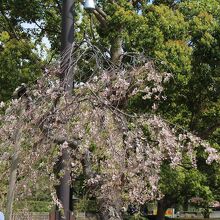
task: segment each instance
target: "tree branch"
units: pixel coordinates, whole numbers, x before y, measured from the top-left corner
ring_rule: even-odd
[[[70,148],[71,147],[73,149],[75,149],[78,145],[79,143],[75,140],[77,139],[73,139],[73,140],[60,137],[55,137],[57,138],[50,138],[53,142],[60,145],[64,143],[65,142],[67,142]]]
[[[13,34],[13,37],[17,39],[18,41],[20,39],[15,30],[13,26],[8,18],[5,14],[2,8],[0,11],[3,17],[7,23]]]
[[[93,13],[96,17],[97,19],[100,23],[103,28],[107,28],[107,25],[105,17],[104,17],[96,10],[94,10]]]
[[[101,8],[96,5],[95,8],[95,9],[102,17],[106,19],[107,15]]]
[[[61,32],[59,31],[54,30],[42,27],[35,21],[34,23],[37,27],[43,31],[47,32],[58,33],[56,34],[61,34]]]

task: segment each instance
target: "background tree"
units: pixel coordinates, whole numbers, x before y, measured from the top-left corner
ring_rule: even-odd
[[[202,201],[204,201],[204,204],[200,203],[200,207],[209,208],[210,204],[214,199],[214,192],[212,191],[207,179],[206,175],[200,171],[194,168],[185,168],[181,166],[174,169],[167,164],[163,164],[161,171],[160,187],[161,191],[164,195],[162,199],[158,201],[157,208],[157,219],[159,220],[164,219],[166,210],[172,207],[177,208],[182,206],[183,210],[187,211],[192,198],[198,198]]]
[[[211,141],[215,148],[219,150],[219,105],[219,39],[219,4],[218,0],[154,1],[148,3],[144,1],[121,1],[98,1],[98,6],[90,17],[80,9],[80,2],[76,1],[76,16],[77,28],[76,38],[79,42],[86,36],[92,37],[92,43],[116,64],[124,63],[137,64],[138,61],[129,56],[130,53],[142,53],[145,58],[153,59],[158,69],[173,73],[173,78],[166,87],[167,98],[159,108],[157,113],[163,115],[168,121],[182,126],[203,138]],[[57,55],[59,47],[61,1],[50,0],[46,1],[37,0],[31,1],[9,1],[3,0],[0,8],[1,12],[0,19],[2,29],[1,36],[0,57],[2,66],[1,70],[1,92],[0,99],[5,100],[9,98],[14,88],[22,82],[27,82],[35,78],[40,72],[41,61],[33,51],[39,43],[43,36],[47,36],[51,44],[52,53]],[[129,109],[131,113],[151,112],[151,100],[144,100],[138,95],[125,101],[122,106]],[[94,62],[87,56],[82,60],[88,62],[87,67],[83,66],[83,71],[89,71],[88,75],[92,73]],[[34,24],[38,27],[27,31],[21,24],[25,22]],[[209,168],[204,165],[205,160],[201,159],[199,167],[200,171],[206,172]],[[212,167],[212,179],[216,178],[217,168]]]

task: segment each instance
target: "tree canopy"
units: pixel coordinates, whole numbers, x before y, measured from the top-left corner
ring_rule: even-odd
[[[173,129],[177,139],[185,145],[196,136],[200,140],[205,140],[213,147],[208,153],[212,155],[219,153],[220,111],[220,77],[219,73],[220,57],[220,4],[218,0],[155,0],[151,1],[99,0],[94,11],[89,14],[83,10],[81,1],[75,1],[75,43],[79,50],[74,51],[74,56],[78,58],[75,73],[75,89],[73,95],[73,102],[78,108],[75,113],[71,104],[71,122],[70,131],[75,126],[81,126],[87,139],[82,142],[94,156],[94,160],[100,165],[93,167],[97,175],[104,175],[107,171],[102,167],[111,156],[119,173],[122,165],[117,163],[116,159],[104,148],[110,144],[105,142],[102,147],[95,138],[112,138],[111,131],[115,136],[115,142],[117,131],[123,133],[117,121],[124,122],[121,118],[126,118],[128,134],[118,137],[117,145],[120,153],[128,152],[126,160],[131,159],[133,168],[135,162],[130,157],[139,153],[137,150],[123,149],[123,138],[131,136],[134,131],[142,143],[144,137],[155,151],[160,144],[160,139],[164,134],[171,143]],[[25,98],[15,99],[10,105],[12,110],[3,114],[1,123],[2,135],[10,131],[15,131],[18,124],[19,114],[25,114],[20,118],[27,128],[24,143],[24,158],[28,158],[27,153],[33,154],[34,145],[29,142],[32,134],[38,134],[36,144],[46,140],[41,136],[42,126],[51,127],[54,133],[57,129],[55,122],[58,112],[49,113],[51,109],[62,112],[60,118],[67,114],[63,109],[69,106],[61,87],[56,84],[59,73],[60,33],[60,26],[62,6],[62,0],[35,0],[31,1],[23,0],[2,0],[0,6],[0,101],[9,101],[13,95],[13,91],[22,83],[30,84],[30,88],[35,84],[34,89],[30,89],[31,104],[27,108],[19,104]],[[154,172],[161,175],[161,191],[166,197],[170,197],[170,193],[178,184],[180,194],[188,187],[190,196],[202,196],[208,200],[220,198],[215,187],[219,185],[218,173],[219,173],[218,163],[206,164],[206,160],[210,158],[203,148],[198,147],[196,151],[190,155],[192,160],[197,159],[197,171],[193,168],[188,171],[178,166],[174,169],[161,163],[161,170],[155,168]],[[150,123],[144,124],[140,121],[134,122],[132,118],[128,120],[125,115],[144,116],[149,119],[153,114],[157,120],[158,131],[149,131]],[[51,45],[50,52],[44,57],[39,52],[43,47],[42,41],[43,37],[47,38]],[[160,180],[146,175],[144,187],[153,191],[153,183]],[[41,158],[35,165],[41,172],[47,160],[56,160],[52,153],[50,158]],[[113,127],[106,126],[107,132],[95,130],[101,127],[101,118],[108,121]],[[88,97],[95,103],[77,104],[74,99],[81,103],[78,95]],[[137,171],[137,179],[131,179],[125,183],[140,181],[138,172],[147,172],[142,163],[142,171]],[[51,146],[56,156],[60,146],[65,148],[64,143]],[[145,154],[151,155],[144,146],[140,151],[145,155],[141,162],[148,161]],[[174,180],[167,193],[167,179],[171,174]],[[13,151],[13,143],[6,146],[7,138],[5,138],[4,147],[8,148],[9,156]],[[31,131],[26,125],[33,126],[36,122],[38,116],[41,124]],[[125,200],[130,189],[128,184],[121,196]],[[4,128],[4,123],[11,123],[10,119],[15,121],[14,127]],[[136,196],[132,202],[137,201],[141,191],[132,191]],[[25,108],[25,112],[15,112],[18,106]],[[189,159],[185,152],[181,152],[187,163]],[[40,146],[47,146],[45,152],[50,151],[47,142]],[[112,112],[116,111],[121,116],[116,118]],[[170,138],[165,128],[171,129]],[[69,137],[69,132],[66,126],[64,130]],[[11,163],[4,163],[5,170]],[[36,118],[30,112],[37,111]],[[167,157],[164,162],[173,163]],[[30,24],[31,28],[27,29],[24,24]],[[175,153],[180,156],[178,152],[168,152],[169,155]],[[44,83],[38,77],[43,75]],[[181,147],[178,142],[172,144]],[[98,58],[93,54],[98,51]],[[31,121],[26,121],[27,114]],[[23,177],[21,173],[20,179],[22,183]],[[40,115],[46,117],[40,120]],[[104,155],[105,150],[110,155]],[[76,152],[82,155],[86,152]],[[178,202],[184,203],[184,198]],[[105,71],[112,77],[106,76]],[[101,96],[102,102],[97,98]],[[166,75],[169,80],[165,81]],[[13,114],[16,118],[11,119]],[[98,79],[99,83],[94,81]]]

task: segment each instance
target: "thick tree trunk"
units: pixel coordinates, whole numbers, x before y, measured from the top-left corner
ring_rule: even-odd
[[[164,220],[165,218],[165,213],[168,207],[168,205],[165,199],[165,198],[162,199],[157,202],[157,213],[156,220]]]
[[[71,96],[73,89],[73,79],[72,56],[72,52],[74,40],[74,15],[73,15],[75,8],[75,0],[64,0],[62,7],[62,17],[61,28],[62,26],[61,35],[61,66],[60,64],[61,70],[61,80],[64,86],[65,92],[67,92],[71,98]],[[70,220],[70,202],[71,198],[70,191],[70,182],[71,178],[70,171],[70,158],[69,147],[61,149],[62,154],[60,160],[57,162],[59,163],[57,172],[64,172],[60,179],[60,183],[57,187],[57,196],[63,206],[63,210],[59,210],[59,216],[57,220]]]
[[[121,37],[117,37],[114,39],[112,39],[111,44],[110,54],[111,56],[111,61],[116,65],[120,65],[121,63],[123,51],[122,46],[122,42],[123,42]]]
[[[122,43],[123,41],[121,36],[120,35],[122,28],[118,28],[118,36],[112,39],[110,43],[111,44],[110,53],[112,63],[116,65],[120,65],[121,63],[123,50],[122,47]],[[102,29],[108,29],[108,26],[106,21],[107,15],[102,9],[97,6],[96,5],[96,9],[93,12],[93,13],[96,17],[100,24]],[[115,4],[115,1],[111,1],[112,4]]]

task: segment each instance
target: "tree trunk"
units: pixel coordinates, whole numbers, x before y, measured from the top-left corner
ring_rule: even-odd
[[[164,220],[165,218],[165,213],[168,207],[168,205],[166,201],[165,202],[165,198],[162,199],[157,202],[157,213],[156,220]]]
[[[116,204],[110,205],[106,205],[108,201],[107,202],[102,200],[101,202],[100,200],[98,204],[99,208],[99,215],[101,220],[122,220],[123,218],[122,213],[120,209],[121,205],[120,204],[119,205],[120,201],[118,201],[119,203],[116,202]]]
[[[62,26],[61,35],[61,57],[62,57],[60,66],[61,70],[61,80],[64,86],[65,92],[67,92],[70,98],[73,90],[73,79],[72,56],[72,52],[74,40],[74,17],[73,13],[75,13],[75,0],[64,0],[62,7],[62,17],[61,28]],[[61,149],[62,154],[60,159],[58,162],[58,168],[57,172],[64,172],[60,179],[60,183],[57,187],[57,196],[63,206],[63,210],[59,210],[59,216],[57,220],[70,220],[70,202],[71,198],[70,191],[70,182],[71,178],[70,173],[70,160],[69,145],[68,148]]]
[[[11,220],[12,218],[13,203],[14,199],[14,194],[16,183],[17,176],[18,160],[18,152],[15,152],[12,159],[12,162],[10,174],[9,185],[7,197],[7,205],[5,219],[7,220]]]
[[[183,207],[183,211],[188,211],[188,197],[185,197],[184,200]]]
[[[120,65],[121,63],[123,51],[122,46],[122,38],[118,36],[119,37],[117,37],[114,39],[112,39],[111,44],[110,54],[111,56],[111,61],[116,65]]]
[[[209,208],[204,208],[203,214],[204,218],[210,218],[210,212]]]
[[[110,53],[112,63],[116,65],[120,65],[121,63],[123,50],[122,47],[122,43],[123,41],[121,36],[122,28],[121,27],[117,29],[119,35],[113,38],[112,37],[110,44],[111,44]],[[102,9],[97,6],[96,5],[96,9],[93,12],[94,16],[95,15],[101,26],[101,29],[107,30],[108,29],[108,25],[106,19],[107,19],[107,15]],[[111,3],[114,3],[114,1],[111,1]]]
[[[21,130],[21,125],[18,125],[18,128],[15,134],[15,138],[14,153],[12,158],[12,162],[10,171],[9,186],[7,196],[7,204],[6,211],[5,220],[12,220],[13,203],[14,199],[15,185],[16,187],[17,174],[19,157],[20,143]]]

